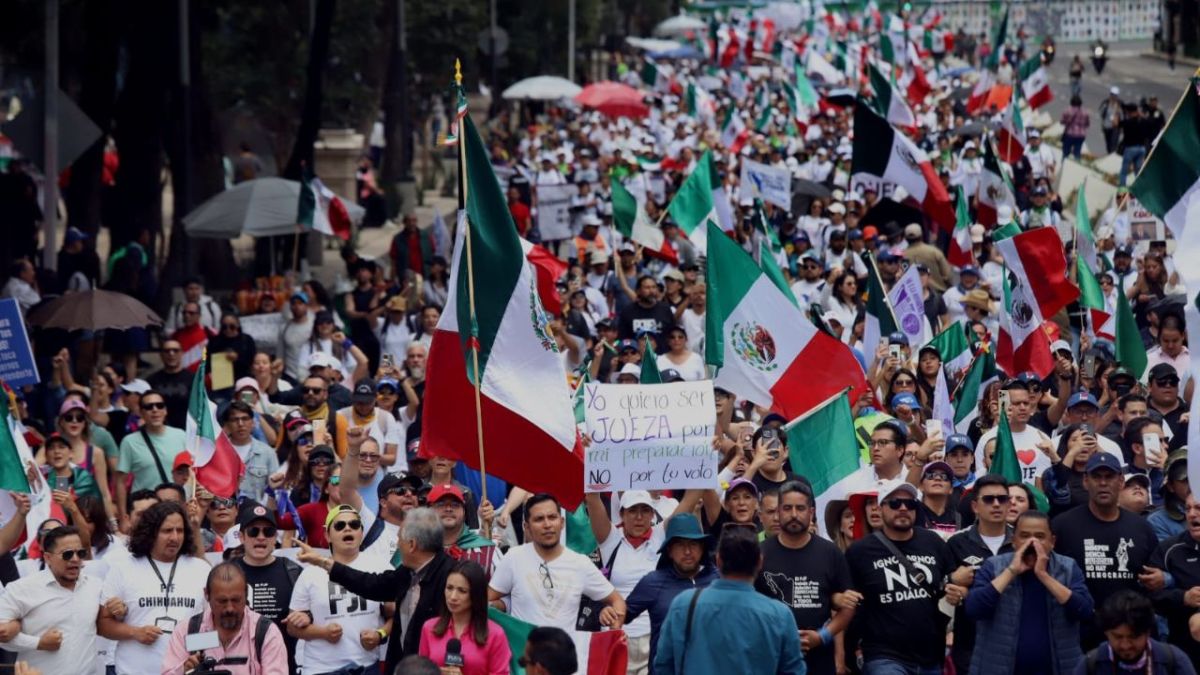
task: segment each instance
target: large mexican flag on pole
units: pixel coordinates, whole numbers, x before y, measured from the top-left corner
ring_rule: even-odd
[[[216,405],[208,397],[205,382],[207,359],[202,356],[191,386],[186,422],[186,447],[193,457],[197,481],[216,496],[225,498],[236,497],[240,480],[244,470],[243,462],[216,419]],[[225,358],[224,354],[218,354],[216,358]]]
[[[574,421],[572,394],[557,344],[550,332],[550,319],[539,296],[537,274],[507,210],[505,199],[488,160],[488,154],[469,116],[462,119],[465,148],[466,211],[455,247],[448,301],[433,337],[428,360],[420,453],[424,457],[440,456],[459,460],[479,470],[480,448],[474,417],[476,413],[472,349],[477,347],[481,412],[488,472],[531,491],[552,493],[572,510],[582,501],[583,479],[582,451]],[[465,234],[471,237],[475,307],[471,312]]]
[[[816,328],[748,254],[711,223],[709,232],[707,257],[709,281],[707,299],[705,361],[718,368],[714,384],[758,405],[772,409],[789,418],[799,417],[834,394],[848,388],[854,391],[853,395],[867,391],[864,373],[856,358],[845,344]]]
[[[1196,222],[1200,217],[1200,211],[1191,206],[1199,203],[1195,198],[1200,192],[1200,122],[1200,69],[1192,77],[1166,127],[1161,133],[1131,188],[1131,192],[1148,211],[1163,219],[1176,239],[1182,239],[1186,222]],[[1189,219],[1189,207],[1193,213]],[[1191,294],[1197,290],[1189,288]]]

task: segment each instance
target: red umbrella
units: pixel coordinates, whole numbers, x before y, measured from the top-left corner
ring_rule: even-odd
[[[586,107],[594,108],[604,114],[613,117],[643,117],[649,114],[649,109],[643,101],[643,93],[636,89],[620,83],[609,81],[604,81],[589,85],[583,89],[581,93],[576,96],[575,100]]]

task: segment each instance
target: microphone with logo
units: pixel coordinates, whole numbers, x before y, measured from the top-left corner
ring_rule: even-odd
[[[456,638],[451,638],[447,643],[444,661],[444,665],[447,669],[450,668],[462,669],[465,665],[465,660],[462,653],[462,646],[460,640]],[[460,670],[453,672],[462,672]]]

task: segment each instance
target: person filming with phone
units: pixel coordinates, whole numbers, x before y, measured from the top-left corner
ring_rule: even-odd
[[[162,675],[181,675],[192,672],[225,673],[232,675],[288,675],[287,649],[281,633],[271,620],[251,610],[247,600],[247,582],[243,569],[231,562],[225,562],[213,567],[208,576],[204,593],[207,603],[206,610],[177,625],[171,635],[162,666]]]

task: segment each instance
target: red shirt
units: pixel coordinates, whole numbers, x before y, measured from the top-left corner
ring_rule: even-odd
[[[510,213],[513,219],[520,236],[525,236],[530,227],[530,208],[521,201],[514,201],[509,204]]]

